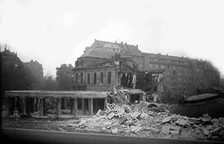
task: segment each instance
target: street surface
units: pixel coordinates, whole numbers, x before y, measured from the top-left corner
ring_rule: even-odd
[[[3,138],[8,143],[24,143],[22,144],[31,143],[65,143],[74,144],[78,143],[80,144],[84,143],[91,144],[97,143],[95,144],[106,144],[104,143],[113,144],[118,144],[122,143],[129,144],[133,143],[144,144],[188,144],[195,143],[193,144],[216,143],[221,144],[222,142],[197,141],[179,140],[178,140],[162,138],[144,138],[140,137],[122,136],[109,135],[101,134],[92,134],[64,132],[47,131],[43,130],[35,130],[19,129],[9,128],[6,128],[2,129],[1,139]]]

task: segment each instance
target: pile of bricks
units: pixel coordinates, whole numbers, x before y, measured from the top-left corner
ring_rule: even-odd
[[[172,114],[167,110],[163,104],[151,103],[142,101],[138,104],[132,105],[124,105],[120,106],[113,104],[108,104],[106,111],[99,110],[97,114],[92,117],[88,118],[82,118],[74,127],[75,129],[92,130],[99,132],[109,133],[123,135],[133,135],[138,136],[167,138],[188,139],[210,139],[222,137],[224,136],[224,118],[212,118],[206,114],[199,118],[192,118],[180,115]]]

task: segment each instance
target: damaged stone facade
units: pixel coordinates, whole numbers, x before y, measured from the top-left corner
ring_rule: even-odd
[[[138,45],[132,45],[125,43],[111,42],[95,40],[95,41],[90,47],[86,47],[83,55],[79,57],[75,63],[75,67],[73,70],[74,85],[73,90],[93,90],[102,91],[113,90],[113,87],[117,85],[121,85],[122,81],[121,80],[122,74],[129,74],[131,75],[136,74],[136,78],[137,84],[139,79],[137,75],[139,72],[143,73],[155,71],[160,71],[163,76],[162,83],[164,88],[165,88],[172,92],[187,95],[197,94],[204,91],[208,90],[215,86],[219,86],[220,75],[217,69],[209,62],[201,60],[182,57],[173,56],[158,54],[146,53],[142,52],[138,49]],[[133,88],[133,85],[130,86]]]
[[[108,91],[113,90],[114,86],[122,84],[126,86],[124,87],[134,88],[136,83],[135,81],[136,79],[137,67],[131,59],[127,57],[125,58],[121,58],[120,55],[115,55],[115,56],[111,58],[98,63],[89,65],[85,67],[76,67],[73,69],[75,73],[74,72],[73,78],[74,76],[74,84],[73,89],[76,90],[85,90],[104,91]]]

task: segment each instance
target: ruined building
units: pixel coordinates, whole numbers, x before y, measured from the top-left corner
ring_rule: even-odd
[[[73,70],[74,85],[73,88],[75,90],[85,90],[104,91],[113,90],[113,86],[121,85],[124,87],[138,88],[145,89],[142,87],[147,87],[147,83],[145,82],[147,74],[150,74],[152,76],[155,74],[161,74],[156,80],[160,79],[160,83],[162,84],[162,87],[158,85],[162,91],[164,88],[175,93],[187,95],[197,94],[204,91],[208,90],[215,86],[219,86],[220,75],[217,69],[209,62],[196,59],[158,54],[148,53],[141,52],[138,48],[138,45],[131,45],[126,43],[110,42],[96,40],[90,47],[86,47],[83,55],[79,57],[75,63],[75,67]]]

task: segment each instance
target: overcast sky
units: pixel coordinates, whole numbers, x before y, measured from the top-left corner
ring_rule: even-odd
[[[55,76],[56,68],[65,63],[74,65],[77,58],[82,55],[85,48],[93,43],[95,39],[107,41],[121,41],[136,45],[137,43],[141,52],[147,52],[158,53],[204,59],[211,61],[220,71],[224,77],[224,56],[223,52],[224,44],[224,0],[210,0],[0,0],[0,43],[9,45],[11,50],[16,52],[22,61],[26,62],[32,59],[39,61],[43,66],[45,74],[49,73]]]

